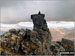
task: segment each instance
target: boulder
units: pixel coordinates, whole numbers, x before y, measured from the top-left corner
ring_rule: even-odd
[[[66,39],[63,38],[61,42],[62,44],[62,45],[66,51],[74,51],[74,41],[73,41]]]

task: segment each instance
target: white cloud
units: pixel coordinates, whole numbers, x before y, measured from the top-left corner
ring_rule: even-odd
[[[5,29],[9,29],[8,30],[12,28],[16,28],[14,29],[18,28],[22,28],[27,29],[25,28],[30,29],[34,28],[33,27],[33,22],[19,22],[21,23],[13,24],[1,24],[1,28]],[[68,28],[74,28],[74,22],[65,22],[61,21],[58,23],[55,22],[57,21],[53,21],[51,22],[47,22],[48,28],[53,28],[62,27],[70,29]]]

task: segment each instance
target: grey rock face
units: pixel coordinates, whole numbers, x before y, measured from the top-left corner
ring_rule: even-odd
[[[65,39],[62,39],[61,44],[62,42],[62,45],[66,51],[74,51],[74,41],[69,40]]]
[[[9,32],[14,34],[18,34],[17,33],[16,29],[10,29]]]
[[[35,14],[31,15],[31,19],[32,19],[34,26],[33,32],[34,31],[36,31],[37,32],[39,37],[38,38],[41,44],[39,47],[40,53],[41,54],[46,54],[46,55],[50,54],[50,49],[49,51],[50,43],[52,38],[51,33],[50,34],[45,18],[44,20],[45,15],[40,13],[40,12],[37,14]]]
[[[45,18],[44,20],[45,15],[40,13],[40,12],[37,14],[35,14],[31,15],[31,19],[32,19],[34,25],[34,29],[32,30],[37,31],[39,29],[41,29],[45,31],[49,31],[48,30],[47,24]]]
[[[33,21],[34,26],[33,31],[32,31],[28,29],[11,29],[7,32],[6,32],[2,35],[0,35],[0,45],[1,43],[0,51],[0,55],[46,55],[44,56],[51,54],[50,56],[54,56],[55,53],[55,56],[60,56],[59,53],[61,51],[73,51],[74,49],[74,42],[70,41],[71,40],[62,39],[61,43],[60,41],[59,41],[55,43],[53,42],[52,44],[51,39],[52,39],[51,34],[49,30],[45,19],[44,20],[45,15],[40,13],[40,12],[37,14],[35,14],[31,15],[31,18]]]

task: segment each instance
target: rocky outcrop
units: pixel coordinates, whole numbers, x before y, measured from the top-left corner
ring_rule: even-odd
[[[5,54],[6,55],[7,54],[13,55],[13,54],[16,55],[16,54],[19,55],[20,54],[20,55],[28,55],[28,54],[33,54],[33,52],[32,51],[35,51],[38,48],[38,44],[37,45],[35,41],[36,39],[35,38],[37,38],[36,36],[38,35],[36,35],[38,33],[32,32],[31,30],[28,30],[28,29],[24,30],[24,29],[18,29],[18,30],[15,29],[15,31],[13,31],[14,29],[9,30],[10,30],[2,35],[2,34],[0,38],[2,39],[0,41],[1,42],[1,54]],[[3,53],[3,48],[6,52]],[[15,34],[17,32],[17,34]],[[13,32],[15,32],[13,33]],[[34,39],[33,38],[34,37]],[[38,43],[38,41],[37,42]],[[33,36],[33,37],[32,36]],[[35,37],[34,36],[35,36]],[[7,52],[7,53],[6,53]]]
[[[24,54],[35,54],[42,55],[46,55],[50,54],[50,50],[49,50],[51,42],[52,36],[51,38],[51,34],[47,26],[46,20],[44,19],[45,15],[40,13],[40,12],[37,14],[31,15],[31,18],[33,21],[34,26],[33,31],[26,29],[27,30],[21,29],[16,29],[18,30],[14,29],[9,30],[9,32],[4,33],[2,36],[2,44],[1,42],[2,46],[6,46],[9,50],[10,48],[10,51],[15,52],[17,55],[18,51],[20,51]]]
[[[3,33],[5,34],[0,35],[0,46],[1,44],[0,49],[0,55],[54,55],[59,56],[59,52],[62,51],[73,51],[74,47],[74,43],[73,45],[74,42],[70,41],[71,40],[62,39],[62,41],[54,43],[51,42],[52,39],[51,34],[49,30],[45,19],[44,20],[45,15],[40,13],[40,12],[37,14],[35,14],[31,15],[31,18],[33,22],[34,26],[33,30],[25,29],[11,29],[7,32]]]
[[[31,15],[31,18],[33,22],[34,26],[33,31],[36,31],[38,34],[37,40],[38,39],[40,43],[39,48],[41,49],[39,50],[41,55],[44,54],[48,55],[49,53],[50,55],[50,50],[49,49],[51,42],[52,37],[47,25],[45,18],[44,20],[45,15],[40,13],[40,12],[37,14],[35,14]]]
[[[74,41],[73,41],[66,39],[62,39],[61,44],[62,42],[62,45],[65,49],[65,51],[74,51]]]

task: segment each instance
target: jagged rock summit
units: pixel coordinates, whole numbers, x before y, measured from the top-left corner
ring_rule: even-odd
[[[33,54],[38,55],[46,55],[50,54],[50,50],[49,47],[50,49],[51,39],[52,39],[51,34],[49,30],[45,19],[44,20],[45,15],[40,13],[40,12],[37,14],[32,14],[31,17],[32,20],[34,25],[33,30],[34,31],[32,31],[28,29],[16,29],[18,30],[14,29],[10,29],[7,33],[6,31],[2,36],[1,34],[1,48],[5,50],[6,51],[1,52],[1,54],[8,54],[12,55],[13,54],[18,55],[16,54],[25,55],[35,55]],[[9,50],[6,50],[7,49]]]
[[[52,43],[51,39],[52,41],[52,37],[47,25],[45,18],[44,20],[45,14],[41,14],[40,12],[37,14],[32,14],[31,17],[32,20],[34,25],[33,30],[25,29],[10,29],[9,31],[4,33],[5,34],[0,35],[0,46],[1,44],[0,51],[0,55],[5,55],[3,56],[7,55],[8,56],[15,55],[19,56],[20,55],[48,55],[52,56],[55,55],[60,56],[59,53],[59,51],[73,51],[74,47],[74,44],[71,44],[74,42],[67,40],[63,39],[61,42],[53,43]]]
[[[51,43],[50,43],[52,38],[51,34],[49,30],[45,19],[44,20],[45,14],[41,14],[40,10],[38,14],[35,14],[31,15],[31,18],[33,22],[34,26],[33,31],[36,31],[37,32],[39,37],[38,38],[40,42],[40,47],[39,45],[40,49],[40,53],[42,54],[46,54],[46,55],[50,54],[50,52],[49,48]]]

